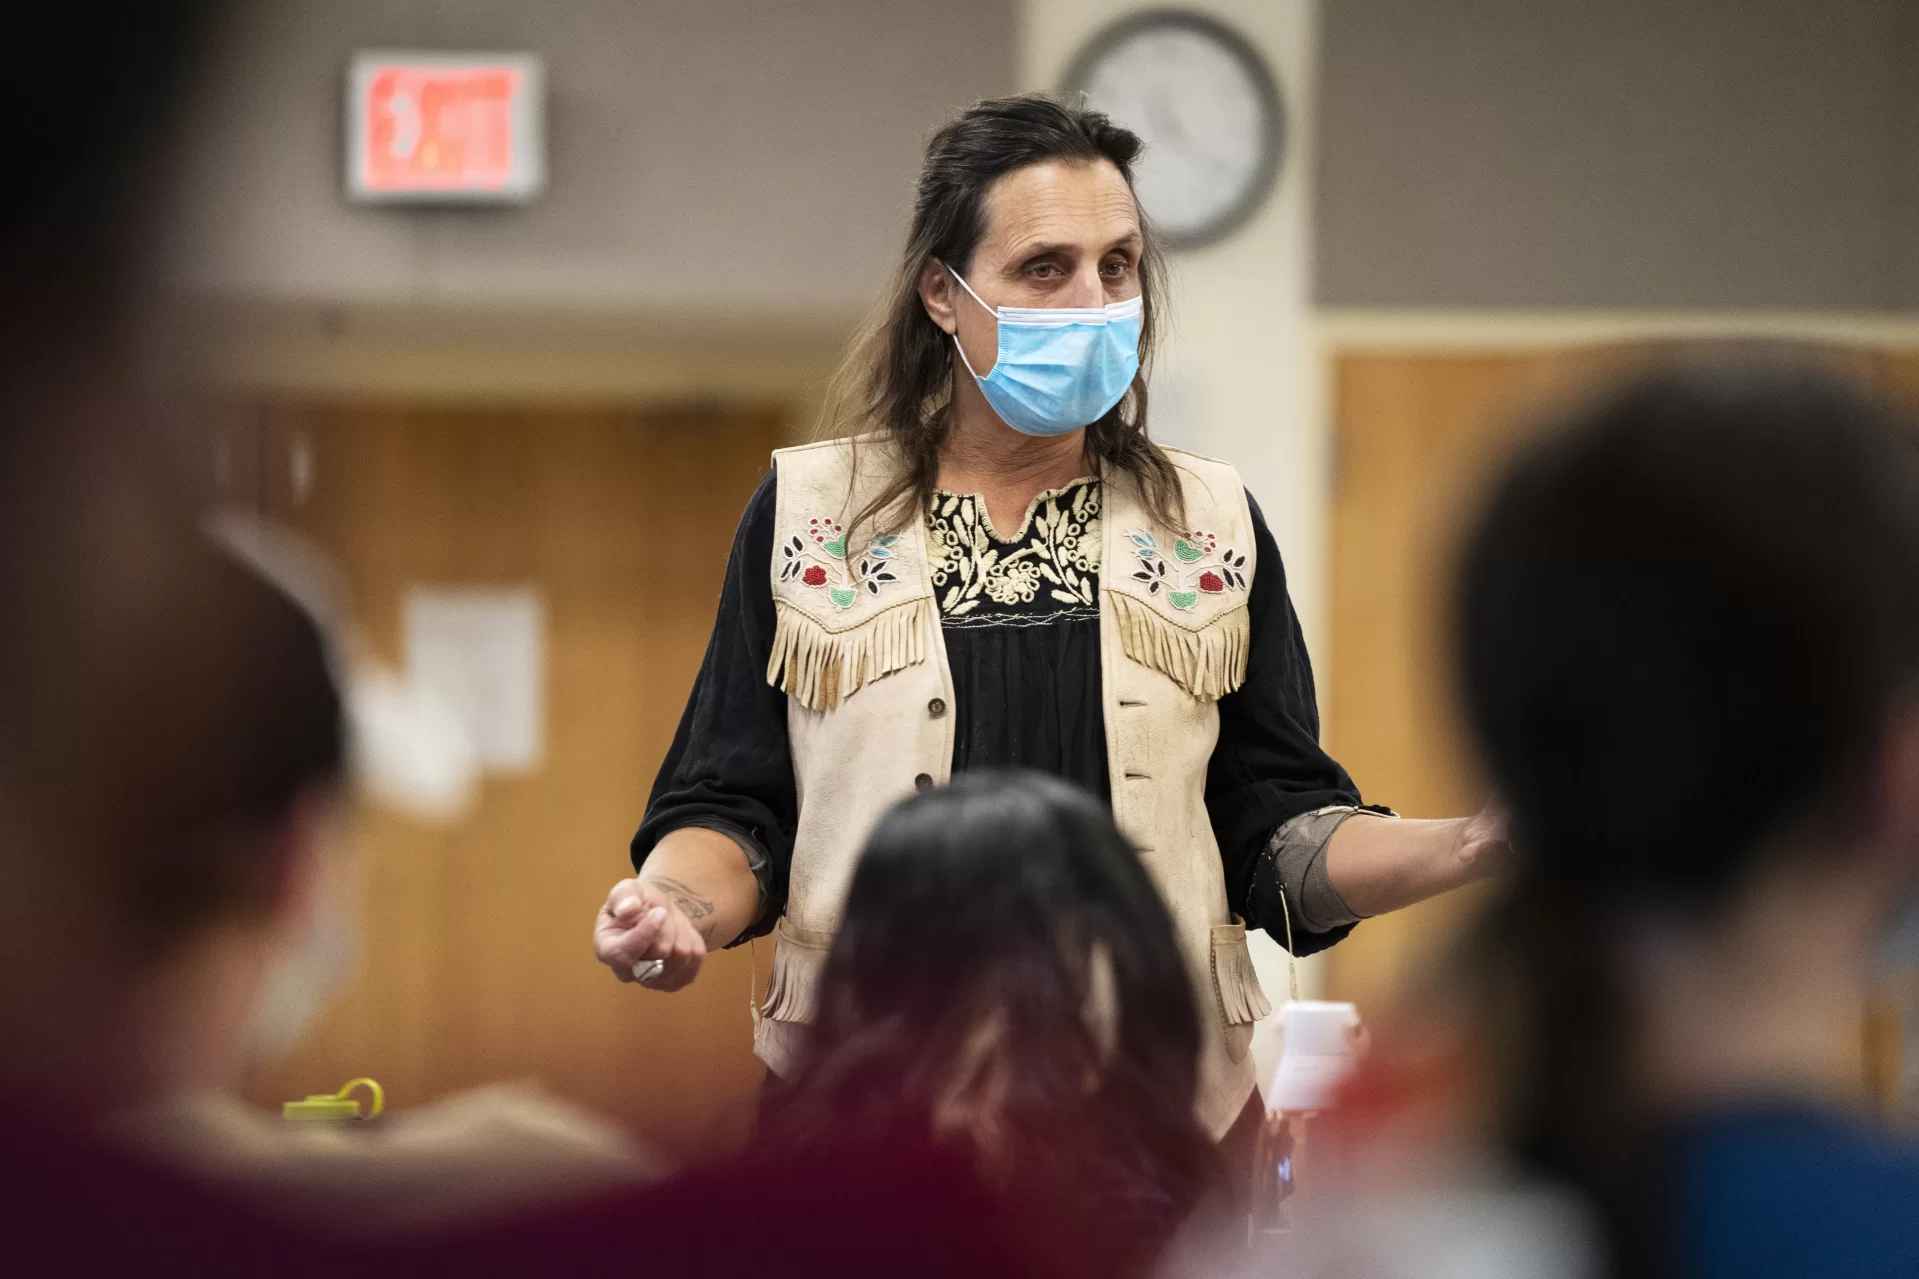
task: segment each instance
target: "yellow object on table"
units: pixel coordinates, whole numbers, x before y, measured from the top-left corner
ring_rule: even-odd
[[[361,1102],[348,1096],[354,1089],[364,1086],[371,1094],[371,1108],[365,1118],[377,1117],[384,1109],[384,1091],[378,1081],[362,1076],[349,1082],[335,1094],[308,1095],[304,1100],[283,1103],[283,1119],[298,1121],[335,1121],[361,1118]]]

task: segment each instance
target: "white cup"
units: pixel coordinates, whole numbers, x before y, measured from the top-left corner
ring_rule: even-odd
[[[1282,1054],[1266,1099],[1269,1110],[1287,1113],[1303,1113],[1330,1110],[1340,1086],[1357,1067],[1361,1021],[1356,1006],[1348,1002],[1318,1001],[1294,1001],[1283,1004],[1280,1010],[1283,1030]]]

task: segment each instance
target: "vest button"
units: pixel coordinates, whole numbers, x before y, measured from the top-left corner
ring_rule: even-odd
[[[935,718],[941,717],[947,712],[947,704],[943,698],[935,697],[929,701],[927,708],[929,715]]]
[[[921,773],[915,777],[914,784],[917,790],[924,791],[932,788],[934,783],[932,778],[929,774]]]

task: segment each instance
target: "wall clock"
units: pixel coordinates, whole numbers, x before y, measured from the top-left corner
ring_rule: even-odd
[[[1134,171],[1139,202],[1171,248],[1193,248],[1220,240],[1248,219],[1264,201],[1279,173],[1284,137],[1283,104],[1275,81],[1263,58],[1241,35],[1214,19],[1191,11],[1165,10],[1132,15],[1099,32],[1071,62],[1063,88],[1084,93],[1088,104],[1141,135],[1146,147]]]

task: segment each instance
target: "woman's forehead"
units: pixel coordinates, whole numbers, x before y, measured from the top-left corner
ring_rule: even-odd
[[[1116,167],[1104,160],[1078,163],[1052,161],[1026,166],[1003,175],[988,190],[984,204],[985,224],[980,250],[997,259],[1019,259],[1050,247],[1073,247],[1098,252],[1139,235],[1139,220],[1134,196]]]

